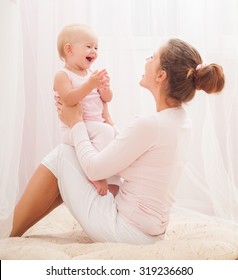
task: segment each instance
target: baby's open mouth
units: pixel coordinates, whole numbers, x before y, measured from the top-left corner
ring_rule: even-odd
[[[86,57],[86,59],[90,62],[94,59],[91,57]]]

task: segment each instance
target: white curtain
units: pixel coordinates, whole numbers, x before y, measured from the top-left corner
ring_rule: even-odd
[[[84,0],[0,0],[0,33],[1,37],[0,52],[1,62],[0,125],[1,131],[0,164],[0,236],[7,236],[11,228],[12,214],[15,205],[33,171],[47,153],[59,143],[58,122],[53,100],[52,83],[55,72],[62,66],[57,54],[56,45],[57,34],[64,25],[78,22],[90,25],[99,36],[99,57],[93,69],[106,68],[110,75],[114,96],[109,108],[115,123],[122,126],[136,115],[147,114],[155,111],[153,100],[149,93],[139,87],[138,83],[144,71],[144,62],[164,41],[172,37],[178,37],[189,42],[198,49],[206,63],[216,62],[223,66],[226,77],[226,87],[219,96],[207,95],[203,92],[198,92],[195,98],[187,107],[194,124],[194,131],[188,165],[182,178],[177,193],[177,206],[194,210],[200,213],[224,219],[228,222],[238,224],[238,150],[238,70],[238,0],[232,0]]]

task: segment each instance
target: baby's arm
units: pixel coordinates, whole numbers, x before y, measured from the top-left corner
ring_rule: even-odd
[[[112,92],[110,88],[110,79],[106,70],[105,70],[103,78],[102,78],[100,83],[98,87],[98,93],[99,93],[101,98],[103,102],[110,102],[112,99]]]
[[[106,102],[103,102],[103,110],[102,117],[103,117],[105,121],[104,122],[109,124],[112,125],[113,125],[113,123],[111,117],[109,113],[108,106]]]
[[[110,102],[112,98],[112,92],[110,88],[110,79],[107,72],[105,70],[105,74],[98,88],[98,93],[99,93],[101,98],[103,102],[103,109],[102,116],[105,120],[105,122],[111,125],[113,125],[113,123],[108,110],[107,102]]]
[[[105,74],[105,70],[99,71],[101,72],[96,71],[92,74],[88,81],[87,81],[79,87],[77,88],[72,88],[72,85],[70,80],[68,76],[65,72],[61,71],[58,72],[55,77],[54,82],[54,91],[58,93],[60,98],[61,102],[68,106],[72,106],[77,104],[85,97],[94,89],[98,87],[98,86],[101,82],[101,80]]]
[[[111,90],[109,87],[107,90],[99,91],[100,96],[103,102],[110,102],[112,99],[112,95],[113,95]]]

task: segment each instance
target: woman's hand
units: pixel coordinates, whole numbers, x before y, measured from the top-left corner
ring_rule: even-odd
[[[61,101],[57,101],[56,103],[58,115],[59,119],[64,123],[70,127],[73,127],[76,123],[84,121],[83,120],[83,113],[82,106],[79,104],[72,106],[67,106],[61,103],[59,102]]]

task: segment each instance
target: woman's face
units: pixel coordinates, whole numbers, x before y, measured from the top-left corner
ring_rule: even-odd
[[[148,89],[148,90],[152,90],[157,84],[156,79],[159,69],[160,62],[159,55],[159,51],[156,51],[152,56],[146,59],[145,70],[145,72],[141,79],[140,84],[141,86]]]

